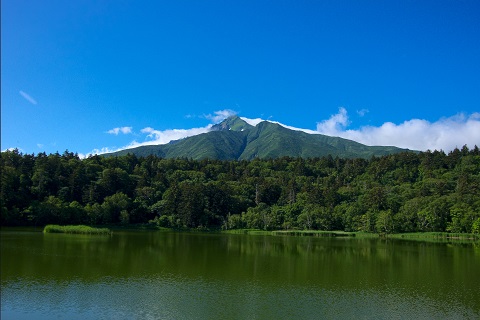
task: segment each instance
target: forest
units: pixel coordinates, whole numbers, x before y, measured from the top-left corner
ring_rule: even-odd
[[[1,226],[42,226],[49,224],[127,225],[148,223],[159,227],[208,230],[252,228],[266,230],[336,230],[384,233],[425,232],[480,233],[480,152],[477,146],[472,149],[464,146],[447,153],[442,151],[406,152],[367,159],[357,158],[345,159],[337,157],[256,159],[248,161],[216,160],[166,159],[154,156],[138,157],[131,154],[113,157],[95,155],[82,159],[68,150],[61,154],[24,154],[16,150],[1,152]]]

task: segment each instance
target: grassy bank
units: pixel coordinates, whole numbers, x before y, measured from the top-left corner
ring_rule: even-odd
[[[60,233],[83,234],[111,234],[112,230],[125,231],[155,231],[188,232],[211,232],[215,233],[219,232],[229,234],[261,235],[278,236],[294,236],[317,237],[342,237],[373,238],[396,239],[424,241],[449,241],[480,241],[480,234],[464,233],[430,232],[404,233],[398,234],[383,234],[360,232],[330,231],[310,230],[276,230],[268,231],[256,229],[242,229],[222,230],[176,229],[164,228],[149,224],[139,224],[129,225],[109,225],[103,228],[96,228],[84,225],[69,225],[65,226],[55,225],[46,225],[43,231],[45,233]]]
[[[227,230],[221,232],[223,233],[234,234],[262,235],[269,235],[292,236],[300,236],[323,237],[366,237],[370,238],[377,237],[379,236],[377,234],[358,232],[331,231],[307,230],[281,230],[267,231],[255,229],[235,229],[231,230]]]
[[[232,234],[239,234],[258,235],[273,235],[273,231],[268,231],[256,229],[231,229],[227,230],[222,230],[221,233]]]
[[[277,231],[273,231],[271,232],[275,235],[280,235],[299,236],[303,236],[324,237],[356,237],[356,233],[351,232],[333,231],[327,231],[305,230],[279,230]]]
[[[436,232],[420,232],[416,233],[411,233],[393,234],[389,234],[385,237],[399,239],[422,240],[465,240],[476,241],[480,240],[480,234],[464,233],[458,233]]]
[[[60,233],[81,234],[104,235],[108,235],[112,233],[110,229],[106,228],[96,228],[84,225],[68,225],[64,226],[56,225],[46,225],[43,231],[45,233]]]
[[[368,238],[383,238],[411,240],[428,241],[480,241],[480,235],[476,234],[466,233],[428,232],[407,233],[399,234],[383,234],[360,232],[329,231],[309,230],[281,230],[267,231],[255,229],[234,229],[232,230],[228,230],[222,231],[222,233],[235,234],[262,235],[272,235],[295,236],[326,237],[345,237]]]

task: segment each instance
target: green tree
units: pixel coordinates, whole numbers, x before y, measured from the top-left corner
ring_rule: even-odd
[[[205,202],[203,184],[196,182],[185,181],[179,184],[180,194],[180,199],[177,210],[178,214],[183,226],[189,228],[203,227],[207,227],[206,225],[202,225],[201,219],[204,212]]]
[[[480,234],[480,217],[478,218],[474,221],[474,222],[472,226],[472,233],[476,234]]]
[[[378,211],[376,222],[376,229],[378,233],[389,234],[394,232],[394,220],[393,215],[391,210],[383,210],[379,212]]]
[[[305,229],[307,230],[311,230],[315,228],[316,228],[316,222],[318,218],[319,212],[320,210],[318,205],[308,204],[303,208],[303,209],[301,213],[297,218],[297,223]]]
[[[475,213],[471,206],[466,203],[462,202],[457,202],[451,207],[450,211],[451,221],[447,225],[447,231],[457,233],[467,232],[468,233],[472,232],[473,225],[478,217],[480,217],[480,213]]]
[[[103,223],[115,223],[119,222],[121,217],[123,219],[122,222],[125,222],[127,219],[125,215],[128,214],[128,210],[130,209],[131,200],[128,196],[121,192],[118,192],[111,196],[107,196],[101,206],[103,215],[102,220]],[[121,214],[122,212],[124,212],[122,217]]]

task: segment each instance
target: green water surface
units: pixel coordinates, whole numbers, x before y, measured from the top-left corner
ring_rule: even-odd
[[[415,241],[370,239],[187,233],[148,231],[116,231],[110,236],[73,235],[67,234],[44,234],[39,231],[3,229],[1,233],[1,319],[354,319],[480,319],[480,249],[478,243],[439,243]]]

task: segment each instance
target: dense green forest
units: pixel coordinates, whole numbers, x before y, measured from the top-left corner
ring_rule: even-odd
[[[408,152],[367,159],[347,159],[328,157],[306,159],[285,157],[276,159],[243,161],[174,159],[165,159],[154,156],[140,157],[131,154],[117,157],[92,156],[83,160],[67,150],[62,154],[22,154],[17,150],[1,152],[1,225],[87,224],[92,225],[146,223],[150,222],[162,227],[179,228],[220,229],[254,228],[267,230],[284,229],[339,230],[387,233],[398,232],[436,231],[480,233],[480,151],[476,145],[472,150],[465,146],[447,154],[442,151]]]

